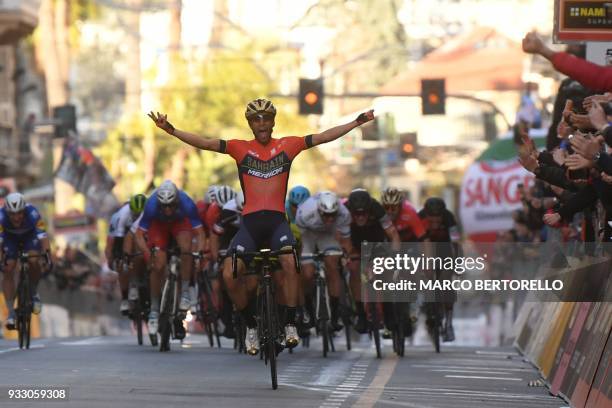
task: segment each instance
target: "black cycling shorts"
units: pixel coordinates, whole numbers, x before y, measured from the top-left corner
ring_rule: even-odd
[[[116,237],[113,239],[112,254],[113,259],[119,259],[122,257],[123,253],[123,247],[124,237]]]
[[[229,249],[239,252],[252,252],[264,248],[270,248],[273,252],[285,247],[294,246],[296,242],[284,213],[276,211],[263,210],[245,215],[242,220],[242,224],[230,244]]]

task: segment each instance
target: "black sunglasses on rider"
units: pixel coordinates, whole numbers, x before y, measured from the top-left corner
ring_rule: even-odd
[[[320,213],[321,217],[324,218],[336,218],[336,217],[338,213],[336,212],[332,212],[334,213]]]
[[[164,209],[168,208],[173,209],[177,207],[177,204],[176,203],[172,203],[170,204],[161,204],[162,209]]]
[[[353,210],[353,215],[356,216],[366,216],[368,215],[368,211],[364,210],[355,210],[354,212]]]
[[[265,122],[270,122],[274,120],[274,115],[263,113],[259,113],[249,117],[249,121],[257,121],[262,120]]]

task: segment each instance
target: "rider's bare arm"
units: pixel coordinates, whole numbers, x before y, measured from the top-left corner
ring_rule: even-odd
[[[131,254],[134,252],[133,250],[134,234],[130,231],[128,231],[124,237],[123,246],[122,251],[123,249],[123,253],[127,254]]]
[[[167,115],[163,114],[150,112],[148,116],[154,121],[155,125],[169,134],[190,145],[200,149],[218,152],[221,152],[222,144],[220,139],[205,138],[198,135],[177,129],[167,120]]]
[[[146,243],[144,236],[144,232],[145,231],[140,228],[138,228],[135,235],[136,243],[137,246],[140,251],[144,254],[149,254],[149,250]]]
[[[353,121],[346,124],[337,126],[317,134],[312,134],[312,145],[315,146],[324,143],[330,142],[337,139],[346,134],[353,129],[357,127],[374,119],[374,114],[372,109],[366,112],[359,115],[357,119]]]
[[[219,242],[219,237],[216,233],[212,232],[210,236],[210,240],[209,241],[210,245],[210,249],[211,259],[215,262],[217,261],[218,257],[218,253],[220,245]]]
[[[353,246],[350,237],[351,236],[345,237],[339,234],[337,234],[337,239],[345,253],[350,255],[353,251]]]
[[[44,237],[46,238],[41,238],[40,241],[43,252],[49,252],[50,250],[50,241],[48,237]]]
[[[200,226],[192,230],[194,234],[195,240],[195,251],[197,252],[204,251],[204,242],[205,244],[204,230],[202,226]]]
[[[387,237],[391,242],[391,244],[394,250],[398,251],[400,248],[401,242],[399,236],[399,235],[395,226],[391,225],[391,226],[385,229],[384,231]]]

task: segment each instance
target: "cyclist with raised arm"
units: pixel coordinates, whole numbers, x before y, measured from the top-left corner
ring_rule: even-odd
[[[158,327],[161,292],[164,278],[164,271],[168,262],[167,251],[172,239],[180,250],[180,282],[181,292],[179,309],[183,311],[189,310],[190,306],[189,286],[193,260],[191,254],[194,248],[196,252],[202,251],[204,238],[202,224],[198,216],[196,205],[193,201],[185,192],[180,190],[171,181],[166,180],[153,193],[151,197],[147,202],[136,233],[136,243],[142,252],[147,263],[151,260],[152,264],[150,279],[151,307],[148,321],[149,333],[157,333]],[[184,330],[181,325],[177,325],[177,338],[184,337]],[[159,248],[151,259],[151,249],[155,247]],[[193,237],[197,238],[195,244],[191,243]]]
[[[131,226],[138,218],[144,209],[146,201],[146,196],[142,194],[136,194],[115,213],[111,217],[105,252],[105,254],[109,267],[118,269],[119,282],[121,293],[120,313],[127,316],[129,309],[128,295],[130,277],[127,270],[121,266],[122,257],[126,253],[133,254],[133,239],[130,237],[127,243],[124,242],[126,237],[131,234],[129,230]],[[127,251],[123,251],[125,243]]]
[[[4,273],[3,280],[3,291],[8,314],[5,327],[9,330],[16,330],[14,300],[16,288],[15,275],[15,270],[20,250],[29,252],[30,255],[37,255],[43,252],[46,256],[47,267],[50,271],[52,265],[49,253],[50,245],[44,223],[37,209],[32,205],[26,202],[22,194],[15,192],[6,196],[4,206],[0,211],[0,264]],[[37,289],[41,274],[40,260],[35,257],[29,259],[29,268],[32,297],[32,313],[39,314],[42,308],[42,304]]]
[[[350,281],[351,290],[356,303],[358,320],[354,330],[360,333],[367,333],[367,321],[365,309],[361,297],[361,277],[360,268],[361,246],[362,242],[376,243],[391,242],[394,250],[399,251],[400,247],[400,241],[398,233],[389,217],[380,203],[376,200],[364,189],[355,189],[350,193],[346,205],[352,215],[351,230],[351,241],[353,248],[348,266],[351,274]]]
[[[342,290],[342,285],[340,273],[340,259],[343,248],[346,253],[351,253],[353,249],[350,238],[350,230],[351,216],[348,210],[333,192],[323,191],[309,198],[299,206],[296,218],[296,224],[300,228],[302,240],[301,265],[302,277],[302,285],[304,292],[306,309],[313,318],[312,297],[315,270],[313,256],[315,252],[320,252],[325,254],[324,260],[331,313],[331,326],[336,332],[343,328],[338,322],[338,314],[339,300]]]
[[[321,133],[300,137],[291,137],[273,138],[272,134],[275,123],[276,109],[270,100],[256,99],[247,104],[245,117],[255,138],[249,141],[234,139],[229,141],[205,138],[177,129],[167,121],[167,115],[150,113],[149,115],[160,129],[197,148],[228,154],[236,161],[242,189],[245,196],[245,203],[243,211],[243,222],[230,247],[233,250],[250,252],[268,245],[273,251],[296,246],[295,242],[285,215],[284,204],[290,167],[293,160],[302,151],[317,145],[335,140],[357,127],[374,119],[373,110],[361,114],[352,122],[329,129]],[[247,325],[246,345],[249,354],[257,355],[259,347],[255,318],[256,308],[255,300],[252,296],[250,301],[246,285],[241,280],[234,280],[232,270],[232,258],[226,258],[224,268],[224,278],[227,289],[236,307],[242,314]],[[298,302],[299,281],[293,256],[290,254],[280,255],[279,260],[283,271],[284,295],[287,305],[285,332],[285,342],[288,347],[295,347],[299,341],[296,326],[296,309]],[[245,270],[244,261],[239,260],[238,271],[241,276]]]
[[[427,232],[427,239],[432,242],[433,252],[432,256],[444,258],[460,256],[460,232],[455,217],[446,207],[444,200],[436,197],[432,197],[427,199],[422,210],[419,212],[419,216],[422,220]],[[454,304],[456,300],[456,291],[444,292],[444,324],[442,327],[442,333],[443,341],[448,342],[455,340],[454,330],[452,323]],[[441,270],[439,278],[449,280],[453,278],[453,271]]]

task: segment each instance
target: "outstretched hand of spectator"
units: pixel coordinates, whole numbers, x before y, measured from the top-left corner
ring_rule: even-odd
[[[589,168],[593,167],[593,162],[578,154],[573,154],[566,157],[565,164],[569,170],[577,170]]]
[[[589,115],[585,114],[579,114],[571,112],[569,115],[569,119],[568,122],[573,126],[579,129],[591,129],[593,128],[593,124],[591,122]]]
[[[593,103],[589,110],[588,115],[589,119],[592,124],[593,128],[601,130],[608,125],[608,121],[605,112],[600,103]]]
[[[588,112],[594,104],[605,103],[612,101],[612,93],[608,92],[609,93],[593,95],[584,98],[583,102],[583,106]]]
[[[579,154],[588,160],[591,160],[595,154],[601,150],[599,139],[590,138],[588,139],[582,135],[578,134],[570,139],[570,143],[575,152]]]
[[[535,30],[526,34],[522,41],[522,48],[524,52],[531,54],[541,54],[545,46],[543,42]]]
[[[556,213],[552,213],[550,214],[546,214],[543,216],[543,220],[547,225],[552,226],[556,225],[561,219],[561,218],[560,214]]]
[[[607,174],[608,173],[602,172],[601,171],[600,176],[602,180],[603,181],[608,184],[612,184],[612,176]]]
[[[557,137],[560,139],[565,139],[570,135],[572,134],[572,128],[565,120],[561,120],[558,125],[557,128]]]
[[[557,148],[553,150],[552,155],[555,162],[560,165],[563,165],[565,161],[567,154],[566,150],[564,150],[560,148]]]

